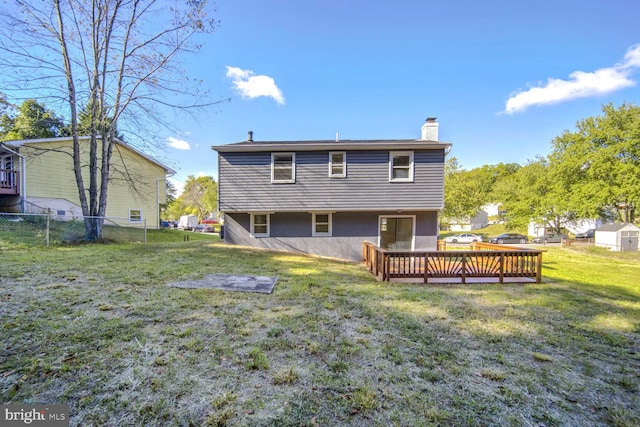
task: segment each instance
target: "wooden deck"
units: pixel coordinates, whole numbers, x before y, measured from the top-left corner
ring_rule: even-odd
[[[390,281],[394,279],[420,279],[425,283],[485,283],[532,282],[541,283],[542,251],[525,248],[517,248],[485,243],[477,243],[470,245],[470,251],[389,251],[378,247],[369,242],[363,242],[363,259],[372,274],[384,281]]]
[[[0,194],[9,195],[19,195],[19,175],[17,171],[5,169],[0,169]]]

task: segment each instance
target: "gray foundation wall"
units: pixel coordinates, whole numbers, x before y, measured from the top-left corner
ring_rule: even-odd
[[[435,250],[437,246],[437,211],[408,212],[335,212],[332,216],[332,236],[312,237],[312,214],[305,212],[279,212],[270,215],[270,237],[253,237],[250,233],[250,213],[226,213],[224,219],[225,233],[225,242],[240,245],[305,253],[358,261],[362,261],[362,243],[367,240],[378,245],[379,215],[398,216],[415,215],[416,220],[414,242],[415,250]]]
[[[0,212],[15,213],[20,213],[22,208],[22,201],[20,196],[6,196],[2,195],[4,196],[0,196]]]

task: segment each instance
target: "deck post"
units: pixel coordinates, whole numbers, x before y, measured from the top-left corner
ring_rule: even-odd
[[[383,281],[391,282],[390,281],[390,273],[391,275],[390,268],[391,270],[390,262],[391,258],[389,254],[385,253],[383,255]]]
[[[499,279],[500,284],[503,284],[504,282],[504,267],[505,267],[504,263],[505,261],[504,254],[501,253],[499,257],[500,257]]]
[[[461,280],[462,284],[466,284],[466,264],[467,258],[466,254],[463,254],[462,257],[462,270],[461,274],[462,274]]]
[[[423,254],[424,258],[424,284],[428,284],[428,255],[426,252]]]
[[[536,283],[541,283],[542,261],[542,254],[540,251],[537,255],[537,260],[536,279]]]
[[[370,265],[368,256],[368,252],[369,248],[366,241],[364,243],[363,241],[362,252],[362,256],[363,260],[368,267],[371,272]]]

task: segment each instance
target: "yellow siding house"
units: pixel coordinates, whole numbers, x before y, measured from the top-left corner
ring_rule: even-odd
[[[60,219],[78,219],[82,216],[72,159],[73,145],[70,137],[14,141],[0,142],[0,174],[4,171],[7,177],[11,176],[16,195],[6,191],[0,193],[0,211],[10,212],[49,213]],[[149,228],[157,228],[159,224],[159,204],[166,203],[166,178],[176,172],[122,141],[117,141],[114,146],[108,192],[106,216],[119,223],[144,224]],[[89,157],[89,137],[81,137],[82,162],[87,172]],[[84,177],[84,183],[88,193],[89,178],[87,173]]]

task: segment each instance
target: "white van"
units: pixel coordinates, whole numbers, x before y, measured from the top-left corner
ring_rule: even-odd
[[[198,217],[194,215],[184,215],[179,218],[178,227],[176,228],[183,230],[193,230],[198,224]]]

